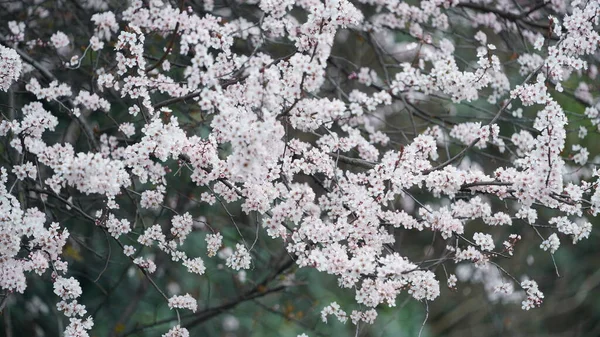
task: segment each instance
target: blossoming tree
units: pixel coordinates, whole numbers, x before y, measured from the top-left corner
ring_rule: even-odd
[[[530,240],[551,259],[565,241],[576,243],[590,237],[592,219],[600,210],[599,173],[583,140],[596,136],[600,120],[597,88],[600,6],[598,1],[428,0],[412,3],[384,0],[339,0],[129,1],[28,1],[0,3],[0,95],[2,156],[0,194],[0,308],[10,306],[10,298],[29,293],[31,281],[52,284],[54,306],[68,318],[64,336],[88,336],[100,324],[95,315],[105,302],[86,302],[84,283],[105,284],[104,297],[109,299],[124,283],[139,282],[139,293],[130,293],[132,299],[154,291],[172,315],[146,326],[122,321],[115,335],[132,335],[160,322],[164,337],[189,336],[189,329],[239,304],[293,287],[295,271],[309,268],[335,277],[340,288],[354,298],[354,304],[323,303],[318,309],[323,323],[335,318],[359,326],[373,323],[382,307],[393,306],[403,293],[422,303],[440,300],[442,283],[453,289],[461,286],[454,270],[464,265],[499,272],[489,291],[508,296],[519,291],[522,310],[540,307],[545,298],[535,279],[512,272],[508,267],[521,246]],[[250,270],[264,270],[235,299],[199,309],[198,299],[207,293],[190,294],[193,285],[178,283],[178,265],[200,282],[227,270],[240,281]],[[79,275],[80,250],[94,252],[87,263],[94,274]],[[426,247],[400,238],[417,233],[432,242]],[[118,280],[105,280],[110,270],[125,270]],[[163,288],[166,270],[177,290]],[[224,215],[217,222],[206,213],[209,208]],[[121,308],[125,320],[135,309],[135,305]],[[578,110],[572,111],[561,102],[575,101]],[[420,256],[410,249],[411,244],[420,247]]]

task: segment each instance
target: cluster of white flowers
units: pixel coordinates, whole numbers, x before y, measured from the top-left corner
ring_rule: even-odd
[[[22,69],[22,64],[21,59],[15,50],[10,48],[5,47],[0,44],[0,90],[7,91],[11,84],[18,79],[21,73]]]
[[[59,31],[55,33],[50,37],[50,40],[53,46],[58,49],[61,48],[65,47],[69,45],[69,40],[68,36],[64,33],[60,31]]]
[[[249,269],[251,262],[251,258],[250,254],[246,248],[243,244],[236,244],[236,250],[228,257],[226,261],[226,265],[231,268],[236,270],[245,269]]]
[[[30,82],[26,85],[26,89],[35,95],[38,99],[43,100],[51,101],[64,96],[71,96],[72,94],[71,88],[66,84],[55,81],[50,82],[48,88],[43,88],[36,78],[32,78],[28,81]]]
[[[544,251],[550,251],[550,253],[554,254],[559,247],[560,245],[560,241],[556,233],[552,233],[548,238],[548,239],[544,240],[540,246]]]
[[[174,216],[171,221],[172,225],[170,230],[172,235],[179,240],[180,243],[183,243],[187,236],[191,233],[193,225],[193,221],[192,216],[188,213],[183,214],[185,215],[179,216]]]
[[[84,107],[93,111],[98,110],[102,110],[107,113],[110,109],[110,104],[107,100],[100,97],[96,94],[93,94],[87,91],[83,90],[74,98],[74,104],[78,105],[82,105]]]
[[[223,237],[220,233],[215,233],[213,234],[208,234],[205,239],[207,243],[207,252],[209,257],[215,256],[218,250],[221,248]]]
[[[63,312],[65,316],[69,317],[69,324],[65,330],[65,336],[76,337],[89,337],[88,331],[93,327],[93,321],[91,315],[84,319],[83,318],[87,312],[84,305],[78,304],[76,299],[80,297],[82,293],[82,290],[78,281],[72,277],[69,278],[59,277],[54,282],[54,293],[62,299],[57,304],[57,309]]]
[[[321,318],[323,322],[327,323],[328,319],[328,316],[333,315],[341,322],[344,323],[347,321],[348,317],[346,313],[341,309],[339,304],[336,302],[332,302],[332,303],[325,307],[321,310]]]
[[[490,234],[486,234],[478,232],[474,234],[473,239],[477,245],[481,247],[482,250],[487,251],[491,251],[495,248],[495,244],[494,243],[493,238]]]
[[[364,322],[368,324],[373,324],[376,319],[378,315],[376,310],[374,309],[368,309],[370,310],[363,311],[353,310],[350,316],[351,320],[353,324],[358,325],[359,322]]]
[[[452,275],[449,275],[447,280],[447,284],[450,289],[456,289],[457,284],[458,280],[455,274],[450,274]]]
[[[108,231],[113,237],[117,238],[121,235],[129,233],[131,229],[129,221],[125,219],[120,220],[116,218],[113,214],[109,214],[108,218],[106,221],[105,225]]]
[[[576,243],[584,238],[588,238],[592,230],[592,226],[589,222],[585,221],[572,222],[566,217],[555,217],[549,220],[549,224],[555,224],[558,231],[564,234],[572,236],[573,243]]]
[[[151,274],[155,272],[157,268],[156,263],[155,265],[154,261],[149,258],[145,259],[141,257],[136,257],[133,261],[134,264]]]
[[[187,309],[193,311],[191,312],[196,312],[198,307],[197,301],[189,294],[185,294],[187,295],[179,296],[173,296],[169,299],[168,304],[171,309],[175,308],[182,309]]]
[[[522,310],[529,310],[533,308],[538,307],[542,304],[544,296],[542,292],[538,288],[538,286],[536,282],[532,280],[526,280],[521,282],[520,286],[526,291],[526,299],[522,303]]]
[[[113,33],[115,33],[118,31],[119,27],[114,13],[110,12],[104,12],[95,14],[91,17],[91,21],[94,22],[95,28],[95,34],[99,39],[109,41],[111,38]]]
[[[185,328],[182,327],[178,325],[172,328],[166,333],[161,336],[164,337],[188,337],[190,336],[189,331]]]
[[[204,261],[199,257],[195,257],[197,258],[185,260],[183,263],[184,266],[187,267],[189,272],[192,273],[196,274],[201,275],[206,271],[206,266],[205,268]]]

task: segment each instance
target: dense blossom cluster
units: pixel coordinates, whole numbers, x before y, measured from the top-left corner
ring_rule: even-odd
[[[197,308],[198,307],[197,302],[193,297],[188,294],[181,296],[174,296],[170,298],[168,302],[170,308],[174,308],[187,309],[196,312]]]
[[[0,45],[0,90],[7,91],[11,84],[18,79],[22,70],[22,63],[20,58],[15,50]]]
[[[549,209],[551,234],[540,236],[539,248],[554,254],[560,246],[559,236],[569,236],[574,243],[590,236],[592,226],[586,215],[600,212],[599,172],[591,169],[591,152],[582,144],[567,147],[568,115],[555,96],[566,92],[586,107],[582,115],[600,129],[599,102],[584,80],[596,78],[597,66],[591,57],[598,51],[599,1],[551,1],[546,8],[521,16],[512,1],[485,2],[489,9],[467,6],[472,2],[428,0],[415,5],[386,0],[251,1],[246,4],[256,14],[245,18],[216,8],[211,0],[204,2],[203,14],[165,2],[133,0],[121,14],[103,9],[90,17],[93,35],[82,42],[58,30],[41,44],[27,40],[28,28],[21,22],[8,23],[9,36],[0,40],[0,90],[15,88],[28,91],[31,101],[14,108],[18,113],[3,114],[0,135],[19,162],[1,169],[0,200],[0,290],[23,293],[27,287],[27,272],[42,275],[50,268],[59,310],[70,320],[64,336],[87,336],[94,323],[78,300],[83,291],[61,258],[69,233],[62,223],[50,222],[51,212],[27,205],[17,197],[24,189],[42,203],[51,196],[105,232],[123,248],[123,253],[147,278],[161,268],[150,248],[198,275],[210,273],[202,257],[191,257],[185,247],[187,237],[198,228],[192,214],[176,212],[171,194],[174,178],[202,187],[198,202],[216,206],[240,205],[240,211],[257,218],[269,237],[280,240],[297,265],[336,276],[340,287],[354,290],[358,310],[347,309],[334,302],[321,310],[323,323],[332,315],[342,322],[373,323],[380,305],[394,306],[400,293],[407,293],[418,301],[434,301],[440,294],[440,276],[431,265],[410,260],[396,244],[397,232],[433,231],[445,241],[444,261],[488,271],[498,255],[512,256],[522,237],[516,233],[496,238],[494,229],[537,228],[539,209]],[[222,256],[226,267],[238,273],[253,266],[255,245],[245,239],[229,213],[240,237],[227,241],[217,229],[206,235],[206,257]],[[526,279],[519,284],[497,274],[486,290],[507,295],[520,286],[525,311],[542,305],[544,296],[535,281]],[[370,42],[380,64],[355,65],[336,56],[336,47],[353,33]],[[63,82],[29,53],[50,44],[59,61],[54,66],[74,73],[86,68],[91,76],[85,85]],[[476,28],[473,62],[466,64],[454,53],[460,43],[442,35],[454,16],[459,25]],[[519,68],[513,71],[504,65],[506,54],[494,35],[502,31],[522,37],[530,52],[512,57]],[[189,294],[167,298],[168,308],[198,310],[197,300]],[[140,213],[173,212],[169,224],[144,224]],[[385,120],[399,111],[409,115],[410,126],[390,131]],[[90,214],[79,206],[87,196],[100,196],[103,204]],[[493,165],[470,154],[484,152],[509,158]],[[166,44],[157,57],[149,57],[151,40],[161,38]],[[518,22],[528,17],[539,21],[544,29],[524,30]],[[180,320],[164,337],[190,336]],[[444,115],[433,115],[420,105],[429,101],[444,107]],[[396,32],[404,32],[413,41],[404,47],[394,42]],[[477,111],[471,114],[451,119],[460,105]],[[448,287],[455,290],[462,279],[450,273]],[[282,43],[291,53],[274,52],[268,45]],[[240,41],[251,46],[250,52],[240,52]],[[579,137],[585,138],[589,130],[580,125]],[[23,62],[33,69],[23,75]],[[515,202],[504,208],[497,200]],[[562,88],[577,80],[577,88]],[[58,131],[66,133],[64,137],[51,138]],[[556,16],[542,16],[547,9]]]

